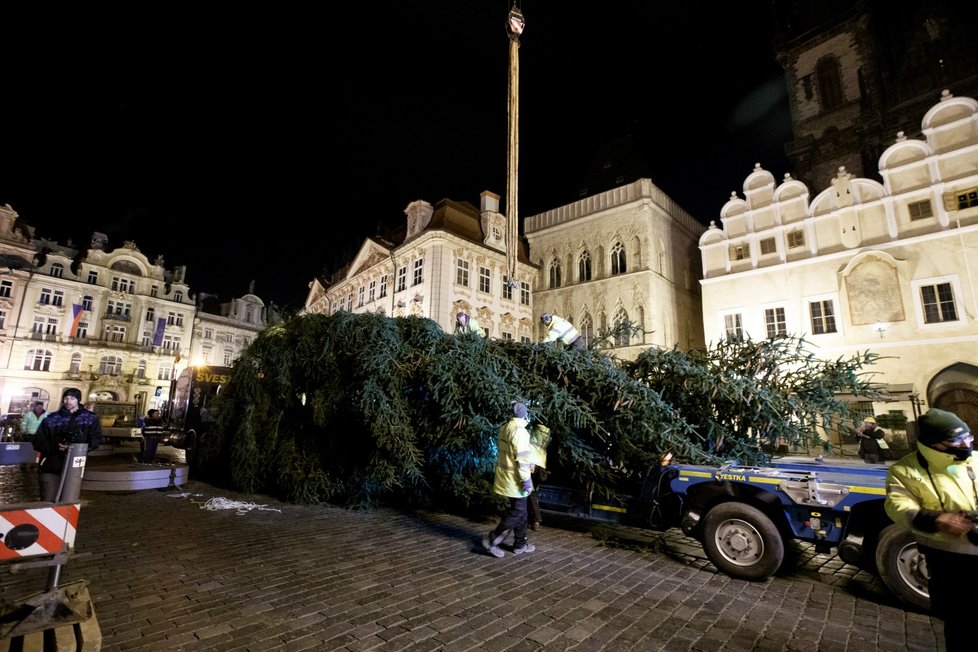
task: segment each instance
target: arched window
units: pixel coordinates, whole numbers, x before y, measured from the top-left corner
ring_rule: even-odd
[[[136,377],[141,379],[146,377],[147,364],[145,360],[140,360],[137,367],[136,373]]]
[[[45,371],[49,371],[52,359],[52,355],[49,350],[39,349],[32,349],[27,351],[25,365],[25,370]]]
[[[81,353],[76,352],[72,354],[70,362],[69,371],[75,373],[80,372],[82,356]]]
[[[615,312],[614,323],[614,327],[616,331],[615,340],[615,346],[620,347],[628,346],[630,342],[630,333],[624,328],[618,330],[621,326],[630,324],[627,313],[624,308],[620,308]]]
[[[593,321],[589,313],[585,312],[580,323],[579,332],[585,343],[588,347],[593,339],[594,333]]]
[[[579,282],[583,282],[590,281],[592,277],[591,257],[588,251],[584,249],[579,256],[578,261],[578,278]]]
[[[122,368],[122,358],[117,356],[104,356],[100,359],[99,370],[98,374],[113,376],[117,376],[121,374]]]
[[[181,291],[177,291],[174,295],[174,301],[180,303],[182,303],[183,299],[183,294]]]
[[[818,61],[815,71],[820,102],[823,110],[830,110],[840,107],[844,102],[844,96],[841,77],[841,71],[838,59],[833,56],[827,56]]]
[[[612,275],[624,274],[627,270],[626,263],[625,248],[621,242],[616,242],[612,249],[611,259],[612,265]]]
[[[549,272],[549,288],[552,289],[561,287],[561,267],[558,259],[554,257],[551,262]]]

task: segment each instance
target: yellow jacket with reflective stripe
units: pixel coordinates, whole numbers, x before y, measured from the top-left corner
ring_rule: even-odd
[[[498,449],[493,489],[494,493],[504,496],[517,498],[524,497],[522,486],[524,480],[530,479],[531,452],[530,439],[526,420],[514,416],[500,428],[497,441]]]
[[[889,467],[886,482],[887,495],[884,505],[887,515],[896,523],[911,530],[920,544],[941,550],[963,554],[978,555],[978,547],[969,543],[966,538],[939,532],[928,532],[915,527],[914,521],[923,510],[951,512],[958,511],[972,511],[978,508],[975,502],[976,481],[969,477],[968,470],[978,465],[978,454],[972,453],[971,459],[958,463],[951,454],[941,452],[922,444],[917,443],[917,452],[911,452]],[[918,451],[926,463],[926,469],[918,457]]]
[[[553,341],[560,340],[565,344],[569,345],[578,338],[579,333],[575,327],[568,321],[556,315],[551,315],[551,320],[548,332],[543,341],[544,343]]]

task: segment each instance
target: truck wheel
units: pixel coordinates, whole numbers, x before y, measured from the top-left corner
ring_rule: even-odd
[[[890,591],[904,602],[925,611],[930,609],[928,585],[929,578],[925,558],[918,550],[914,536],[910,531],[895,524],[891,524],[882,530],[876,550],[876,566],[881,579]]]
[[[763,580],[777,571],[784,558],[784,542],[778,529],[767,515],[752,506],[728,501],[715,507],[705,515],[703,547],[708,557],[719,570],[732,577],[747,580]]]

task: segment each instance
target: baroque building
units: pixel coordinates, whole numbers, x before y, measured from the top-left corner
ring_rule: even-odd
[[[406,227],[388,238],[367,238],[352,261],[328,279],[313,279],[302,313],[329,314],[344,310],[358,313],[373,312],[396,317],[413,315],[434,319],[446,332],[453,333],[457,314],[464,311],[477,319],[489,337],[529,341],[533,334],[531,287],[534,271],[528,261],[521,242],[509,243],[506,219],[499,211],[499,195],[484,190],[478,209],[469,203],[444,199],[433,205],[420,199],[406,207]],[[510,247],[517,247],[517,258],[509,258]],[[510,271],[510,261],[515,261],[515,271]]]
[[[214,356],[213,364],[229,363],[241,352],[267,324],[263,302],[251,293],[226,305],[214,315],[198,309],[199,297],[192,295],[183,265],[167,269],[161,254],[150,260],[132,241],[110,250],[106,236],[95,232],[88,247],[82,248],[34,237],[34,229],[22,223],[10,205],[0,208],[0,409],[5,413],[23,414],[33,401],[42,401],[48,410],[58,410],[64,388],[77,387],[87,401],[136,403],[140,414],[165,402],[171,380],[192,362],[190,353],[199,354],[200,362]],[[220,344],[212,346],[204,336],[211,333]]]
[[[838,167],[830,183],[814,192],[787,173],[781,182],[758,164],[744,181],[742,198],[734,192],[720,212],[720,227],[713,222],[699,240],[703,269],[702,285],[704,328],[707,341],[746,336],[756,339],[793,334],[809,340],[819,357],[829,360],[870,350],[882,356],[872,368],[874,379],[889,392],[889,401],[877,404],[851,396],[855,413],[918,415],[922,405],[954,411],[975,429],[978,425],[978,266],[974,261],[978,243],[978,101],[944,92],[921,119],[918,140],[899,131],[879,159],[876,172],[883,181],[856,176],[845,166]]]
[[[696,244],[706,228],[683,210],[647,178],[642,178],[525,219],[525,229],[533,264],[538,270],[534,280],[534,300],[538,313],[549,312],[570,320],[588,342],[600,333],[626,321],[638,326],[641,332],[636,336],[621,335],[614,343],[616,356],[630,359],[649,346],[684,349],[703,348],[704,341],[699,280],[701,273]],[[537,342],[544,336],[543,325],[537,324]]]

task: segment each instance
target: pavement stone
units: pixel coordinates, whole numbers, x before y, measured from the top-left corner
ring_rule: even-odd
[[[688,651],[726,652],[748,650],[790,651],[943,650],[942,622],[902,607],[873,576],[802,544],[793,544],[793,559],[775,576],[759,583],[737,580],[718,573],[696,542],[675,529],[661,533],[552,516],[531,536],[536,552],[497,559],[484,552],[480,539],[496,521],[494,514],[482,519],[432,512],[403,512],[386,508],[361,510],[282,503],[266,496],[237,494],[192,480],[179,489],[120,492],[84,492],[74,556],[62,570],[61,584],[86,580],[101,630],[103,651],[238,651],[281,650],[404,651]],[[28,569],[13,575],[0,563],[0,597],[10,604],[46,589],[49,569]],[[0,503],[32,501],[37,482],[32,469],[0,465]]]

